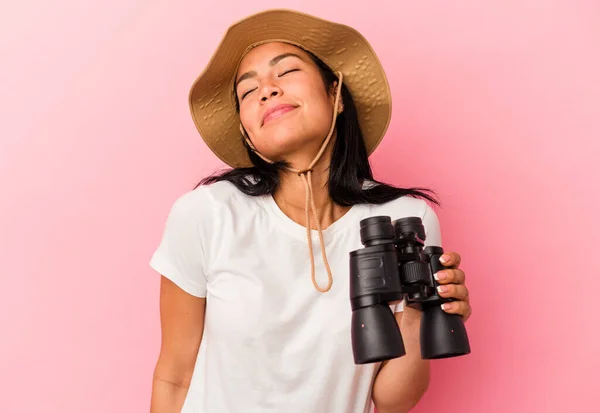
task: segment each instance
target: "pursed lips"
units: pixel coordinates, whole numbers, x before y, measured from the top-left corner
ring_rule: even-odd
[[[265,114],[263,118],[263,125],[268,121],[272,119],[276,118],[292,110],[296,109],[296,106],[288,104],[282,104],[274,107],[268,110]]]

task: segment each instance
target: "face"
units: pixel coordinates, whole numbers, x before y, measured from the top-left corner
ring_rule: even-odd
[[[268,43],[252,49],[242,60],[236,78],[236,92],[239,103],[239,110],[241,122],[252,143],[261,154],[274,161],[285,160],[300,168],[306,167],[314,159],[330,129],[334,100],[334,93],[328,93],[319,69],[306,52],[299,48],[285,43]]]

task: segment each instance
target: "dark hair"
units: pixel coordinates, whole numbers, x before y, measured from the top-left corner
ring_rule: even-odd
[[[432,190],[423,188],[399,188],[374,179],[353,99],[347,87],[343,83],[342,90],[343,111],[336,120],[337,138],[334,142],[329,171],[328,186],[330,196],[335,203],[342,206],[349,206],[368,203],[381,204],[405,196],[409,196],[425,199],[437,205],[440,204]],[[268,163],[255,154],[244,139],[240,136],[253,166],[232,169],[206,177],[195,186],[212,184],[221,181],[229,181],[245,194],[252,196],[273,195],[280,182],[278,173],[288,166],[285,162]],[[307,52],[320,70],[326,89],[331,90],[337,77],[323,62],[311,53]],[[370,181],[374,184],[363,189],[363,181]],[[236,108],[239,114],[239,102],[234,89]]]

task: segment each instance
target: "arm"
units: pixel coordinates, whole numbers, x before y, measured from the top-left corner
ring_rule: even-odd
[[[373,387],[373,393],[372,397],[378,413],[406,413],[416,405],[425,392],[429,384],[430,372],[429,360],[421,360],[420,345],[420,311],[405,306],[403,312],[394,313],[402,335],[406,350],[405,356],[385,361],[376,377]]]
[[[150,408],[150,413],[179,413],[182,407],[188,391],[203,333],[205,308],[206,299],[195,297],[185,292],[171,281],[163,276],[161,280],[160,295],[160,314],[162,334],[161,349],[154,372]]]

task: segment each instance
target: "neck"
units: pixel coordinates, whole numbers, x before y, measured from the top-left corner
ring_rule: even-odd
[[[282,212],[295,222],[306,227],[306,190],[304,180],[305,178],[298,175],[298,173],[285,171],[280,174],[280,184],[273,197]],[[349,207],[343,207],[334,203],[330,196],[328,187],[329,169],[329,162],[322,162],[321,160],[312,168],[312,183],[313,197],[321,228],[324,230],[344,215],[349,209]],[[311,223],[311,227],[314,231],[316,227],[311,209],[309,209]],[[330,154],[326,150],[321,159],[328,159]]]

